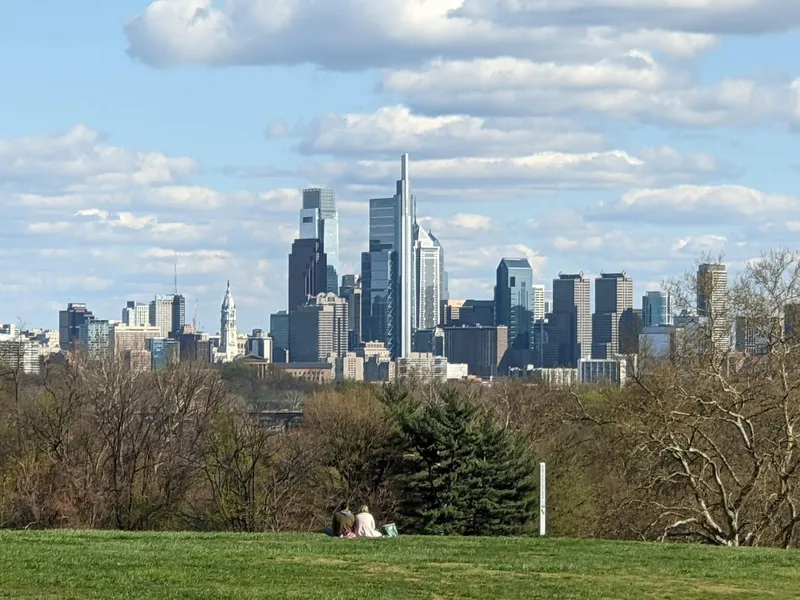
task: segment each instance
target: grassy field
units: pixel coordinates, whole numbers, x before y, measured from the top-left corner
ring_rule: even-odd
[[[162,599],[258,598],[305,599],[457,599],[612,598],[616,599],[771,598],[800,598],[800,553],[749,549],[732,550],[707,547],[545,539],[427,538],[402,536],[391,540],[338,540],[319,535],[269,535],[76,532],[0,532],[0,598],[29,599],[35,598]]]

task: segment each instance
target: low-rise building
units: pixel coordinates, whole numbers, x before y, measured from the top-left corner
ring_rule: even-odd
[[[579,380],[578,369],[574,368],[536,368],[529,371],[530,379],[535,382],[548,387],[559,388],[570,388],[577,384]]]
[[[578,375],[580,383],[585,384],[599,384],[608,383],[618,385],[625,385],[627,382],[627,369],[628,359],[625,357],[602,359],[581,359],[578,363]]]
[[[344,357],[330,357],[329,362],[335,363],[337,381],[363,381],[365,377],[364,369],[365,365],[364,359],[353,352],[348,352]]]
[[[412,352],[406,357],[401,357],[397,359],[397,378],[418,378],[424,380],[447,381],[448,370],[447,372],[448,361],[446,357],[437,356],[432,353],[418,353]]]
[[[328,384],[333,383],[335,376],[335,366],[330,363],[274,363],[273,369],[301,380],[319,384]]]

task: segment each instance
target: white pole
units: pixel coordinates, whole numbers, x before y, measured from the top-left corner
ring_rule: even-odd
[[[546,536],[546,466],[544,462],[540,462],[540,503],[539,526],[539,536]]]

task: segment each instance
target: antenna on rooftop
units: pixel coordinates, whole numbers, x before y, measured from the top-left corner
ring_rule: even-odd
[[[175,257],[174,268],[174,291],[175,295],[178,295],[177,274],[177,253]]]
[[[197,329],[198,323],[197,324],[198,316],[198,300],[196,297],[195,302],[194,309],[193,322],[192,322],[194,333],[197,333]]]

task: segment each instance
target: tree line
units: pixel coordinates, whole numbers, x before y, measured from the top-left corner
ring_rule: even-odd
[[[800,330],[795,325],[794,303],[800,301],[800,254],[776,250],[751,263],[722,291],[694,273],[668,284],[677,310],[690,316],[699,296],[715,295],[714,309],[694,319],[672,338],[667,354],[641,353],[629,384],[553,389],[517,380],[499,380],[489,386],[465,382],[439,386],[411,381],[380,387],[364,384],[297,391],[280,382],[280,407],[303,407],[302,425],[274,436],[252,417],[254,397],[270,386],[235,368],[222,371],[187,362],[156,373],[135,374],[116,361],[94,363],[78,355],[65,364],[48,366],[40,377],[31,379],[6,365],[0,374],[0,527],[224,530],[243,531],[320,530],[340,502],[369,505],[380,522],[396,522],[402,531],[429,534],[496,535],[534,533],[537,513],[537,462],[548,462],[548,530],[552,535],[694,542],[722,545],[796,547],[800,505]],[[720,343],[720,331],[746,333],[749,351],[743,354]]]

